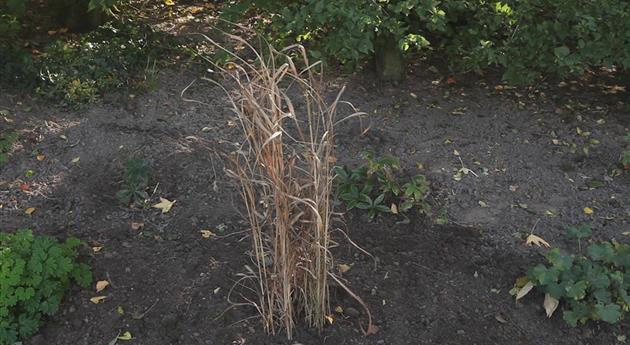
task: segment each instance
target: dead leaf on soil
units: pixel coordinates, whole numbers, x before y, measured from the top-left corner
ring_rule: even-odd
[[[95,304],[98,304],[105,300],[108,297],[106,296],[97,296],[90,298],[90,301]]]
[[[370,324],[365,332],[364,332],[366,337],[367,336],[372,335],[378,333],[379,329],[379,327],[375,325],[371,324]]]
[[[202,230],[198,231],[200,232],[203,238],[209,238],[213,236],[216,236],[216,234],[209,230]]]
[[[553,297],[548,294],[545,294],[545,297],[543,305],[545,309],[546,313],[549,319],[551,317],[557,308],[559,304],[559,301]]]
[[[391,213],[394,214],[398,214],[398,208],[396,204],[392,203],[390,209]]]
[[[129,331],[126,331],[121,335],[116,338],[119,340],[127,341],[133,339],[132,335]]]
[[[25,214],[30,215],[31,215],[35,212],[36,208],[32,207],[28,207],[30,208],[25,209]]]
[[[161,209],[162,213],[168,213],[172,207],[176,200],[170,201],[167,199],[160,197],[160,203],[154,205],[151,207]]]
[[[102,280],[97,282],[95,288],[97,293],[102,291],[103,290],[108,286],[111,284],[106,280]]]
[[[585,208],[583,210],[584,214],[588,215],[592,215],[594,212],[592,208],[588,207],[583,207]]]
[[[550,247],[549,243],[542,238],[536,235],[532,234],[531,234],[527,237],[526,241],[526,245],[530,245],[531,246],[533,244],[539,247],[543,246],[548,248]]]
[[[505,324],[503,323],[507,323],[507,319],[506,321],[505,319],[502,315],[498,314],[496,316],[495,314],[495,319],[499,322]]]
[[[75,164],[79,162],[80,161],[80,157],[75,157],[75,158],[71,160],[71,163]]]
[[[131,225],[132,230],[137,230],[141,229],[144,225],[144,223],[138,222],[132,222]]]
[[[92,248],[93,252],[96,253],[100,252],[103,248],[103,246],[95,246],[93,247]]]
[[[326,315],[325,318],[331,325],[333,324],[334,320],[332,316]]]
[[[529,281],[521,288],[520,289],[516,295],[516,300],[518,300],[524,297],[525,296],[533,289],[534,285],[531,281]]]
[[[338,268],[341,273],[345,273],[351,269],[351,266],[346,264],[340,264],[339,263]]]

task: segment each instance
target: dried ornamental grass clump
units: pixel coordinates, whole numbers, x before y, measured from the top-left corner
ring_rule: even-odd
[[[346,287],[332,272],[333,259],[329,250],[331,246],[331,196],[334,126],[342,89],[332,103],[327,104],[323,97],[322,79],[316,77],[315,68],[322,65],[318,63],[310,64],[303,46],[293,46],[279,52],[268,46],[263,51],[255,49],[246,41],[239,37],[227,35],[238,44],[247,47],[256,57],[252,60],[245,60],[208,38],[211,42],[231,55],[234,61],[224,67],[216,66],[228,79],[230,91],[222,85],[239,120],[245,140],[237,151],[229,156],[231,169],[226,170],[239,184],[251,231],[253,261],[255,266],[238,282],[253,281],[257,300],[247,299],[261,314],[266,331],[274,333],[283,328],[291,339],[297,316],[303,316],[309,325],[321,329],[330,317],[329,283],[331,279]],[[356,112],[348,117],[360,115]]]

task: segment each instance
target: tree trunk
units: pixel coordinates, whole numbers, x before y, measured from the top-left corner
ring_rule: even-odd
[[[403,53],[400,48],[398,42],[398,38],[388,32],[377,33],[375,41],[375,67],[378,78],[383,81],[400,82],[405,78],[406,70],[406,62]]]
[[[51,5],[57,21],[61,26],[65,27],[74,32],[87,32],[97,28],[105,22],[107,18],[107,13],[99,9],[95,9],[91,11],[88,10],[88,6],[89,0],[55,0]]]

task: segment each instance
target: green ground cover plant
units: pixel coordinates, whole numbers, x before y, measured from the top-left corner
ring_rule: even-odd
[[[84,288],[91,284],[92,278],[89,267],[85,264],[77,262],[78,248],[82,242],[74,238],[70,238],[63,242],[59,242],[54,238],[46,236],[36,236],[29,230],[19,230],[14,233],[8,233],[0,232],[0,344],[13,344],[36,333],[45,317],[55,315],[65,294],[73,282]]]
[[[123,177],[122,189],[118,191],[116,195],[120,202],[126,205],[132,204],[146,207],[150,197],[147,191],[151,176],[151,165],[146,161],[138,158],[134,158],[126,161]]]
[[[19,133],[12,131],[8,131],[10,132],[0,133],[0,166],[1,166],[7,163],[9,158],[9,154],[13,145],[19,138]]]
[[[529,281],[520,291],[516,299],[523,297],[533,286],[545,293],[545,300],[544,305],[548,316],[552,315],[559,303],[563,305],[563,318],[569,325],[574,326],[584,324],[590,320],[598,320],[610,323],[618,323],[630,309],[630,297],[628,293],[630,286],[630,245],[620,243],[613,241],[590,242],[584,248],[582,242],[588,239],[592,234],[592,228],[586,224],[578,227],[568,227],[567,236],[577,241],[578,252],[566,254],[557,248],[550,249],[545,255],[548,264],[539,264],[529,271],[527,277]]]
[[[425,199],[429,191],[429,184],[424,175],[416,175],[407,180],[402,180],[397,176],[401,169],[399,160],[393,156],[375,157],[371,152],[366,152],[363,156],[366,163],[353,169],[343,166],[334,166],[337,198],[345,205],[347,211],[354,209],[366,210],[369,219],[373,220],[378,214],[391,213],[404,213],[415,207],[424,213],[430,209]]]

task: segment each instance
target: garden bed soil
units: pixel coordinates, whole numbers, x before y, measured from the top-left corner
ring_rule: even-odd
[[[498,83],[463,77],[454,84],[431,72],[418,73],[399,86],[378,85],[370,75],[330,81],[332,90],[348,83],[346,98],[370,115],[362,120],[343,123],[338,129],[338,161],[343,164],[358,165],[361,151],[400,156],[406,174],[424,173],[432,183],[430,216],[411,213],[408,219],[381,216],[371,223],[360,213],[347,213],[339,224],[356,243],[374,256],[368,257],[338,236],[340,246],[334,249],[337,262],[352,266],[343,276],[353,290],[367,302],[379,331],[365,338],[360,329],[366,327],[366,312],[340,289],[333,289],[333,306],[344,309],[321,334],[300,325],[292,342],[283,335],[265,335],[253,309],[229,307],[228,294],[249,260],[247,230],[238,212],[243,208],[216,152],[227,147],[223,140],[237,140],[238,132],[224,96],[217,87],[195,83],[185,96],[204,103],[185,102],[179,94],[195,77],[186,72],[162,71],[159,89],[146,95],[113,94],[81,111],[66,111],[21,96],[2,93],[0,107],[7,110],[12,123],[2,122],[2,131],[17,130],[22,137],[8,164],[0,168],[0,229],[10,232],[23,227],[60,238],[75,236],[89,243],[82,257],[92,265],[96,280],[108,279],[111,285],[99,295],[108,296],[101,304],[90,303],[95,291],[73,289],[59,310],[27,344],[108,344],[120,333],[129,331],[134,339],[117,344],[165,345],[170,344],[305,344],[616,344],[627,334],[627,320],[615,326],[597,323],[574,329],[562,322],[560,310],[550,320],[545,316],[540,293],[533,293],[517,303],[508,292],[517,278],[542,259],[543,249],[524,246],[524,238],[532,231],[556,246],[573,250],[573,244],[562,236],[565,226],[592,222],[595,238],[627,241],[624,232],[629,231],[630,178],[627,174],[610,177],[622,149],[624,132],[630,120],[625,91],[604,95],[610,84],[555,86],[528,90],[508,89]],[[162,197],[176,201],[170,212],[121,206],[116,199],[125,160],[134,156],[149,160],[153,167],[153,202]],[[591,137],[601,142],[590,147],[588,157],[580,152]],[[204,239],[199,230],[210,230],[217,235]],[[576,133],[577,127],[591,133],[587,138]],[[584,206],[595,210],[591,216],[583,212]],[[30,216],[23,211],[30,206],[36,209]],[[21,183],[28,183],[28,191],[20,190]],[[231,297],[239,302],[238,288]],[[571,153],[571,144],[576,144],[577,153]],[[461,175],[462,166],[472,171]],[[144,224],[136,231],[132,223]],[[88,247],[103,247],[97,253]]]

